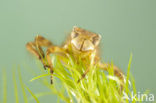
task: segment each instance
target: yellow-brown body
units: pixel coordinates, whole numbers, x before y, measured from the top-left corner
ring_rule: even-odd
[[[96,64],[98,67],[107,71],[110,68],[111,64],[105,64],[100,62],[100,58],[98,54],[98,48],[100,41],[101,37],[100,35],[86,30],[78,27],[73,27],[73,29],[69,37],[63,46],[56,46],[52,45],[51,41],[48,40],[41,36],[38,36],[36,37],[34,42],[28,42],[26,45],[27,49],[37,57],[43,64],[46,69],[47,66],[50,70],[51,74],[51,84],[52,82],[52,75],[54,71],[53,70],[53,64],[51,61],[51,59],[50,54],[55,53],[66,55],[72,55],[72,58],[73,56],[75,60],[79,60],[80,59],[84,62],[86,66],[86,70],[82,75],[82,76],[78,81],[82,80],[89,71],[90,70],[90,66]],[[114,74],[120,78],[122,81],[123,79],[123,73],[115,66],[113,66],[114,72]],[[45,54],[41,47],[47,47],[46,53]],[[46,58],[48,62],[48,63],[43,62],[43,58]]]

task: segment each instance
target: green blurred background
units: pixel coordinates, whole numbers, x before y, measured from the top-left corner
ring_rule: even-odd
[[[54,44],[59,45],[63,42],[68,34],[71,30],[74,25],[93,31],[102,35],[101,48],[101,56],[104,61],[109,62],[113,61],[115,65],[119,66],[126,74],[130,53],[133,53],[133,58],[131,68],[131,72],[135,78],[138,91],[144,91],[148,89],[150,90],[150,93],[156,94],[156,83],[155,79],[156,67],[155,63],[156,61],[156,1],[154,0],[0,0],[0,73],[0,92],[2,92],[2,70],[6,69],[7,73],[8,103],[14,103],[14,88],[12,82],[12,72],[19,64],[21,69],[22,75],[24,81],[34,93],[44,92],[43,91],[47,92],[47,89],[39,85],[38,81],[36,81],[31,83],[28,81],[34,77],[28,72],[25,65],[29,66],[37,71],[35,60],[25,49],[25,45],[28,41],[32,41],[37,34],[43,35],[45,37],[51,40]],[[49,103],[49,101],[53,101],[55,103],[57,99],[54,95],[50,96],[42,97],[38,99],[43,103]],[[2,98],[0,96],[0,101]],[[20,101],[22,101],[22,97]]]

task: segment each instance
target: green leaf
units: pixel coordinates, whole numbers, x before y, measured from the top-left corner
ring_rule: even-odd
[[[15,69],[13,72],[13,81],[14,87],[15,99],[16,103],[20,103],[19,102],[18,89],[16,79]]]
[[[34,99],[36,102],[36,103],[40,103],[38,99],[30,89],[25,85],[25,87]]]
[[[46,76],[50,76],[50,74],[43,74],[41,75],[40,75],[31,79],[30,82],[34,81],[35,80]]]
[[[7,81],[6,72],[7,71],[3,70],[3,103],[7,103]]]
[[[26,94],[23,81],[22,80],[21,71],[20,73],[20,68],[18,68],[18,74],[20,83],[21,89],[22,87],[22,92],[24,100],[24,103],[28,103],[27,95]]]

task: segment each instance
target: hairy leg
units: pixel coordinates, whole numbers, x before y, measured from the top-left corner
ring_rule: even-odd
[[[90,68],[89,66],[84,73],[83,73],[81,77],[77,82],[78,83],[83,79],[84,79],[87,73],[89,72]]]
[[[41,55],[44,56],[44,53],[40,52],[42,53],[39,53],[36,49],[36,44],[33,42],[28,42],[26,45],[27,50],[33,54],[34,55],[40,60],[41,58],[40,54],[43,54]]]
[[[48,48],[47,51],[46,56],[48,64],[50,70],[51,76],[51,84],[53,84],[53,74],[54,70],[53,72],[53,66],[50,55],[52,54],[56,54],[56,53],[60,54],[64,54],[62,55],[66,54],[66,53],[63,48],[61,48],[57,46],[52,46]]]
[[[113,67],[114,75],[118,77],[122,80],[124,79],[124,75],[120,69],[118,67],[114,66]],[[99,65],[99,69],[100,68],[104,70],[108,71],[108,69],[109,69],[113,66],[111,64],[107,64],[99,63],[98,67]]]
[[[87,67],[87,68],[83,74],[82,74],[81,78],[77,81],[78,83],[83,79],[85,78],[86,74],[90,71],[90,67],[94,65],[99,59],[99,58],[96,53],[96,51],[95,51],[91,54],[90,59],[90,63]]]
[[[43,64],[44,66],[45,64],[43,61],[43,60],[45,56],[44,51],[43,52],[42,47],[48,47],[52,45],[52,43],[50,41],[43,37],[38,35],[37,37],[36,35],[34,42],[28,42],[26,45],[27,50],[37,57]]]
[[[120,87],[121,91],[123,90],[124,76],[123,72],[117,67],[115,66],[110,65],[112,64],[107,64],[99,62],[98,64],[99,68],[103,69],[104,70],[108,71],[108,68],[109,70],[112,66],[113,67],[114,75],[118,77],[121,81]]]
[[[48,39],[47,39],[39,35],[35,37],[35,40],[36,44],[37,44],[42,47],[48,47],[52,46],[51,40],[50,42]]]

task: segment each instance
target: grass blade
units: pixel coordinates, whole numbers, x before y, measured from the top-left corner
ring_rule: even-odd
[[[15,73],[15,71],[13,71],[13,81],[14,87],[15,99],[16,103],[19,103],[18,91],[17,87],[18,89],[17,85]]]
[[[47,76],[51,75],[49,74],[43,74],[41,75],[40,75],[31,79],[30,82],[31,82],[37,79]]]
[[[36,102],[36,103],[40,103],[38,99],[30,89],[26,86],[25,86],[28,91],[32,96]]]
[[[22,80],[21,71],[20,73],[20,68],[18,68],[18,72],[20,84],[22,89],[23,99],[24,97],[24,103],[28,103],[27,95],[26,94],[23,81]]]
[[[129,85],[130,72],[131,65],[132,59],[132,53],[130,56],[128,67],[127,73],[126,84],[126,89],[125,87],[126,91],[125,89],[127,95],[128,95],[129,89],[128,85]],[[126,100],[127,103],[130,103],[128,102],[130,101]]]
[[[7,81],[6,72],[7,71],[3,70],[3,103],[7,103]]]

